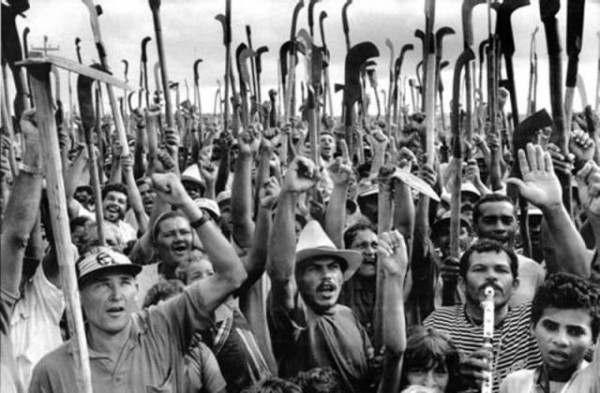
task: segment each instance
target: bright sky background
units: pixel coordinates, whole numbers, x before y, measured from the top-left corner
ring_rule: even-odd
[[[184,79],[189,83],[190,99],[193,99],[193,63],[198,58],[205,60],[199,67],[203,110],[212,113],[217,79],[222,79],[225,55],[221,24],[213,18],[225,10],[225,0],[163,0],[161,8],[163,35],[168,63],[169,80],[180,81],[182,100],[186,98]],[[421,45],[413,32],[418,28],[424,29],[424,0],[355,0],[348,10],[351,44],[369,40],[377,45],[381,54],[377,62],[380,88],[387,90],[390,54],[384,43],[386,38],[392,39],[397,57],[402,45],[412,42],[416,50],[408,53],[402,73],[410,77],[415,77],[415,66],[420,59]],[[100,3],[104,11],[100,22],[111,68],[114,74],[123,78],[122,58],[129,61],[129,82],[137,88],[139,76],[140,43],[143,37],[149,35],[153,39],[149,45],[149,82],[154,90],[153,64],[158,60],[151,12],[147,0],[104,0]],[[270,51],[263,55],[262,91],[265,98],[269,88],[276,87],[279,46],[289,38],[291,19],[296,0],[232,0],[232,54],[240,42],[246,41],[245,24],[251,25],[254,49],[266,44]],[[42,46],[44,34],[49,37],[49,46],[60,46],[59,56],[76,59],[74,38],[81,37],[83,63],[90,64],[97,59],[87,8],[79,0],[33,0],[26,19],[19,18],[17,22],[20,30],[27,26],[32,30],[29,36],[30,46]],[[537,25],[540,29],[536,39],[539,63],[538,108],[545,107],[550,111],[548,92],[548,68],[545,36],[540,18],[539,0],[531,0],[532,4],[516,11],[512,17],[516,48],[514,59],[519,106],[521,113],[525,111],[529,73],[529,51],[531,34]],[[325,36],[332,55],[331,83],[343,83],[343,64],[346,51],[341,19],[341,10],[345,0],[323,0],[315,6],[315,25],[316,44],[321,44],[318,28],[318,15],[324,9],[328,14],[325,23]],[[599,52],[598,21],[600,17],[600,0],[587,0],[584,28],[584,37],[579,70],[585,81],[589,103],[594,104]],[[462,49],[461,0],[437,0],[435,29],[445,26],[453,27],[457,34],[444,38],[444,59],[450,61],[452,66]],[[487,37],[487,14],[485,5],[479,5],[474,9],[475,51],[481,41]],[[566,47],[566,1],[564,0],[559,15],[562,43]],[[450,99],[453,67],[447,67],[441,75],[446,88],[446,100]],[[308,28],[308,1],[299,16],[298,28]],[[67,74],[62,73],[62,99],[63,103],[68,103]],[[341,93],[335,95],[335,112],[339,116],[341,97]],[[577,96],[574,106],[578,110],[582,107]],[[563,48],[564,59],[563,68],[566,72],[566,50]],[[72,90],[76,91],[74,77]]]

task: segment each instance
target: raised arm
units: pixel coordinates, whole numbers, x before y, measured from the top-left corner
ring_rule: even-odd
[[[0,288],[12,294],[17,294],[21,279],[23,260],[29,237],[38,216],[42,186],[42,176],[43,160],[41,152],[40,137],[39,132],[34,125],[35,112],[31,110],[24,112],[21,121],[21,128],[24,136],[25,150],[22,157],[22,166],[14,182],[13,188],[4,214],[3,227],[0,244],[0,265],[1,269],[0,280]]]
[[[296,289],[294,279],[296,236],[294,223],[295,219],[295,210],[299,195],[313,186],[316,169],[314,163],[303,157],[298,157],[292,162],[284,180],[278,202],[277,209],[273,223],[273,227],[278,229],[270,232],[269,247],[270,256],[267,266],[267,271],[272,283],[272,299],[280,306],[288,310],[292,310],[294,306],[294,298]]]
[[[120,159],[124,178],[128,193],[128,199],[135,216],[139,228],[138,233],[144,233],[148,227],[149,219],[148,215],[144,211],[141,195],[135,181],[133,167],[134,167],[132,154],[126,156],[122,155]]]
[[[333,183],[333,188],[325,214],[325,223],[324,230],[333,242],[339,249],[344,248],[343,239],[343,233],[345,225],[346,213],[346,203],[348,184],[352,176],[352,169],[340,156],[326,169],[329,171],[330,177]]]
[[[521,170],[523,179],[509,178],[508,183],[518,186],[520,194],[541,210],[550,230],[553,235],[556,265],[549,262],[547,267],[548,273],[567,272],[588,278],[590,273],[590,265],[588,261],[585,244],[562,202],[562,190],[549,153],[543,151],[539,145],[528,144],[525,151],[519,149],[518,160]]]
[[[232,232],[234,239],[240,247],[245,248],[250,247],[252,240],[252,234],[254,230],[254,224],[252,220],[252,172],[254,156],[258,150],[260,141],[254,131],[249,130],[241,133],[238,138],[239,152],[235,165],[235,175],[233,180],[231,196]]]
[[[408,263],[407,248],[403,236],[396,230],[389,232],[385,232],[379,238],[378,246],[379,260],[384,267],[385,283],[383,301],[383,306],[385,311],[383,319],[383,338],[385,349],[382,379],[377,391],[381,393],[390,392],[398,392],[399,389],[403,358],[406,347],[406,326],[403,297],[404,285]]]
[[[186,192],[178,177],[170,172],[169,174],[156,174],[151,177],[153,186],[159,197],[185,213],[195,229],[214,268],[215,274],[196,284],[193,293],[198,296],[197,300],[203,303],[208,311],[212,311],[218,307],[226,297],[239,288],[247,277],[245,269],[235,251],[216,225],[210,221],[196,205]]]

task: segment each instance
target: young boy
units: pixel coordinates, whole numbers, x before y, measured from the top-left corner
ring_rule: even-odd
[[[561,273],[550,276],[538,290],[532,303],[532,332],[536,338],[542,357],[542,365],[533,370],[524,370],[513,372],[505,378],[500,387],[500,393],[517,392],[535,392],[558,393],[588,365],[583,358],[589,352],[598,336],[600,325],[600,289],[588,280],[569,274]]]

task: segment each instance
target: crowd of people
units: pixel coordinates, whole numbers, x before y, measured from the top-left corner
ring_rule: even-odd
[[[595,251],[600,234],[600,171],[595,159],[599,144],[594,135],[576,126],[569,147],[579,164],[577,171],[539,129],[538,138],[512,157],[495,135],[475,135],[470,160],[464,163],[462,184],[454,183],[456,165],[437,141],[433,166],[426,164],[423,115],[410,116],[401,129],[394,125],[391,138],[386,135],[386,125],[371,118],[353,132],[361,142],[362,155],[349,153],[343,128],[330,116],[323,116],[318,144],[318,162],[311,161],[306,122],[296,118],[292,123],[263,127],[260,110],[272,110],[268,103],[255,109],[245,127],[234,112],[232,127],[223,130],[222,119],[185,114],[178,130],[163,126],[156,108],[132,114],[130,140],[133,153],[124,155],[108,118],[97,141],[102,151],[78,147],[79,130],[61,129],[70,147],[65,177],[67,207],[94,392],[449,392],[478,391],[488,383],[492,392],[599,392],[600,260]],[[20,121],[23,145],[20,168],[13,177],[7,154],[2,156],[2,274],[1,278],[2,392],[74,392],[81,381],[75,350],[77,343],[68,324],[50,216],[53,212],[44,188],[42,148],[34,110],[28,110]],[[92,190],[88,168],[100,152],[102,192]],[[572,205],[565,208],[559,175],[566,173],[574,181]],[[416,190],[406,176],[418,177],[441,198]],[[458,230],[450,209],[451,193],[461,196]],[[493,289],[492,317],[483,311],[487,288]],[[519,166],[521,177],[510,177],[512,166]],[[457,239],[459,254],[451,246]]]

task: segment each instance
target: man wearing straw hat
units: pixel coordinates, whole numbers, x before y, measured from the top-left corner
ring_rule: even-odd
[[[294,227],[294,215],[299,195],[313,186],[316,169],[310,160],[300,157],[291,164],[282,186],[275,217],[269,243],[271,262],[267,268],[273,286],[269,301],[269,320],[274,352],[278,362],[280,376],[289,377],[316,367],[331,367],[337,371],[349,392],[361,392],[368,391],[371,380],[369,361],[372,354],[372,349],[366,332],[350,309],[337,303],[342,284],[354,274],[363,259],[357,251],[338,250],[316,221],[310,221],[301,232],[297,245]]]
[[[212,328],[212,312],[246,279],[247,274],[235,251],[213,223],[202,212],[188,195],[177,176],[173,174],[157,174],[152,176],[153,187],[162,199],[182,211],[189,218],[214,266],[215,274],[188,286],[182,294],[139,313],[133,313],[136,304],[137,286],[135,277],[142,268],[138,265],[133,265],[127,257],[107,247],[96,247],[83,255],[76,264],[81,303],[87,322],[86,330],[93,389],[94,393],[111,392],[134,392],[183,391],[185,382],[184,355],[193,336],[193,332]],[[34,370],[29,392],[71,392],[77,390],[72,340],[44,357]]]

